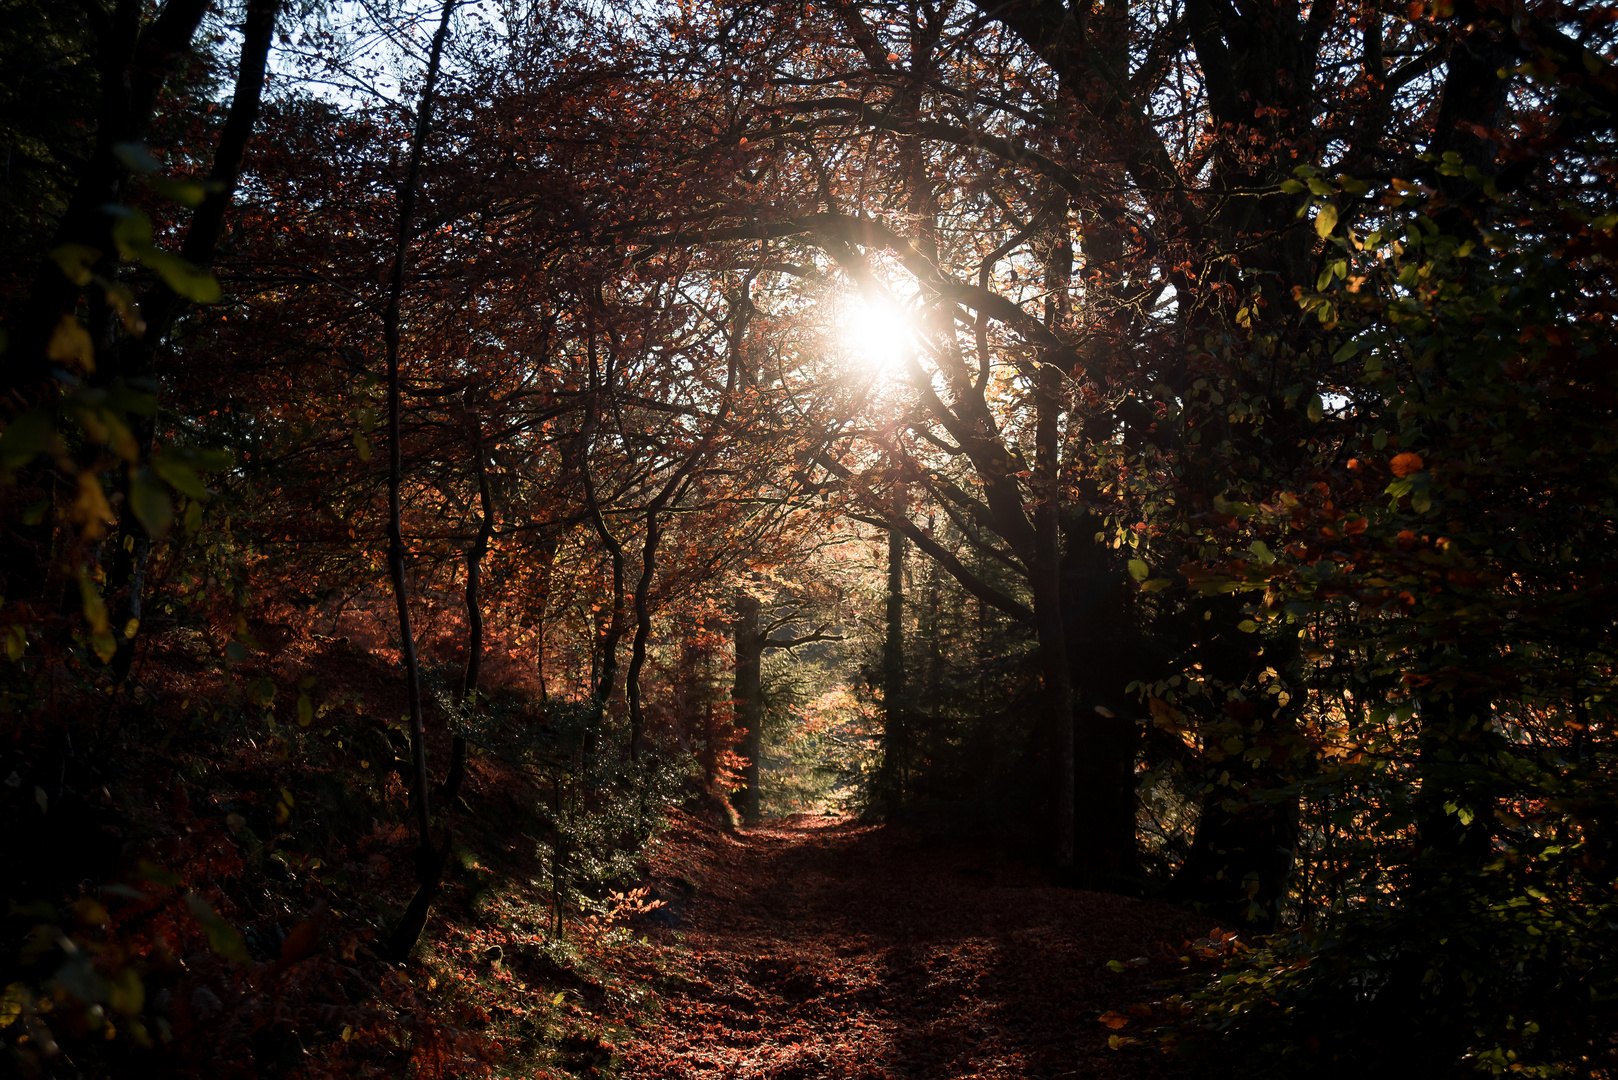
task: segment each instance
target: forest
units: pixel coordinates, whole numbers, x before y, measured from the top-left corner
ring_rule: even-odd
[[[0,1034],[7,1070],[28,1078],[667,1077],[1618,1077],[1618,31],[1618,5],[1585,0],[0,0]]]

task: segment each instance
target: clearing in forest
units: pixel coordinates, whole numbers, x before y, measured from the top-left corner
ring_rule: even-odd
[[[1208,930],[1195,916],[1164,904],[1050,886],[1019,862],[983,848],[926,842],[897,829],[832,818],[801,816],[728,835],[680,817],[653,859],[658,893],[669,899],[647,936],[663,946],[670,976],[661,995],[661,1012],[619,1048],[626,1076],[638,1078],[946,1078],[1171,1077],[1190,1071],[1154,1051],[1120,1053],[1110,1049],[1101,1015],[1144,999],[1156,962],[1115,973],[1107,961],[1157,956]]]

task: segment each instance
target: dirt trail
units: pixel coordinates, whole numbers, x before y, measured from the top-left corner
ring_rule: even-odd
[[[666,943],[671,974],[660,1017],[620,1047],[627,1077],[642,1078],[1022,1078],[1190,1076],[1161,1054],[1112,1051],[1098,1015],[1139,1001],[1156,963],[1118,975],[1106,962],[1152,955],[1206,932],[1206,926],[1176,908],[1104,894],[1052,888],[1017,864],[980,850],[925,845],[889,829],[803,816],[730,836],[686,822],[679,823],[654,862],[660,893],[673,898],[651,938]]]

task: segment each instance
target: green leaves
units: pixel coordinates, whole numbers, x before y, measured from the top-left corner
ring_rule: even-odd
[[[40,454],[55,454],[61,446],[52,414],[43,409],[33,409],[11,419],[0,437],[0,469],[7,475]]]
[[[187,529],[194,532],[200,524],[201,511],[200,504],[212,495],[199,476],[199,471],[218,471],[229,467],[232,462],[231,455],[221,451],[168,447],[153,457],[150,467],[136,470],[130,484],[131,508],[147,534],[155,538],[165,535],[174,522],[174,506],[167,487],[191,500],[186,512]]]
[[[159,248],[154,242],[150,219],[142,212],[125,207],[113,207],[108,209],[116,218],[112,234],[121,254],[155,270],[176,294],[200,304],[216,303],[222,294],[218,283],[211,273],[192,264],[178,255]]]
[[[162,484],[147,469],[139,469],[131,481],[130,490],[131,508],[142,526],[150,536],[157,537],[164,535],[172,525],[174,516],[172,503]]]
[[[203,929],[208,938],[210,946],[215,953],[223,958],[245,966],[252,962],[243,938],[239,931],[215,912],[202,898],[193,893],[187,893],[185,900],[190,914]]]

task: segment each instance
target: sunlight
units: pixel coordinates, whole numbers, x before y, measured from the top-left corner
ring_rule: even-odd
[[[855,298],[849,306],[840,335],[849,355],[865,366],[890,378],[903,378],[906,359],[914,349],[912,324],[907,314],[895,305]]]

